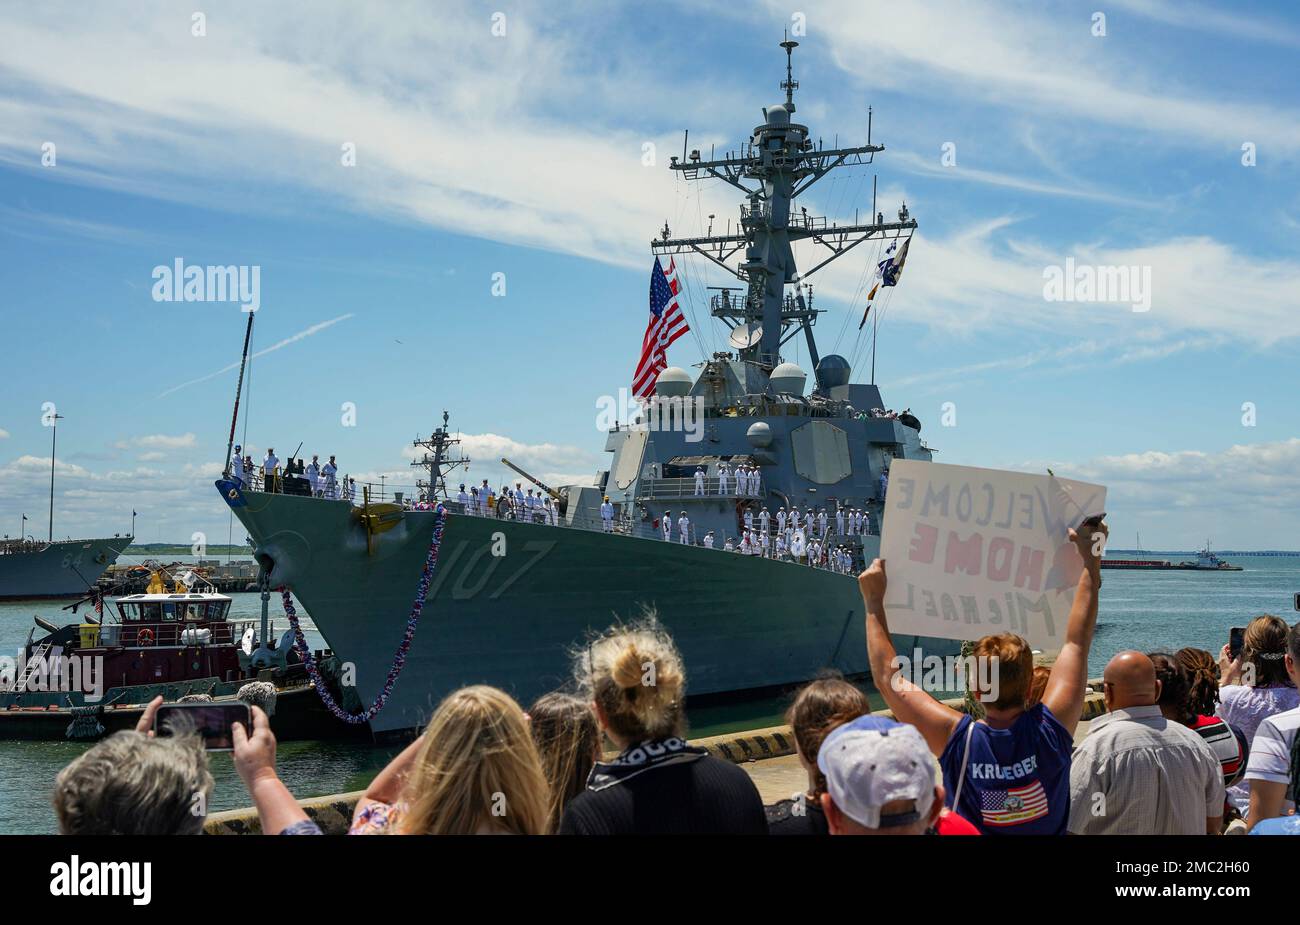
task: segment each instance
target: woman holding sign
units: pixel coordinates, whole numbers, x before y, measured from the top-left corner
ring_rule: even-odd
[[[1069,773],[1074,731],[1081,717],[1086,687],[1087,659],[1097,620],[1101,554],[1108,528],[1097,516],[1068,533],[1084,564],[1077,584],[1064,641],[1040,703],[1026,708],[1033,677],[1033,653],[1025,638],[1008,633],[986,636],[975,642],[974,658],[988,661],[991,671],[968,671],[967,677],[992,680],[988,687],[972,691],[985,708],[985,718],[978,721],[940,702],[904,676],[888,629],[884,601],[887,584],[884,559],[877,559],[858,577],[866,612],[866,638],[873,681],[898,720],[917,727],[940,762],[951,809],[977,825],[984,834],[1066,834],[1069,812]]]

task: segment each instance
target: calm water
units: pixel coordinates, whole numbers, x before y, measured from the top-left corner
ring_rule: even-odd
[[[1258,613],[1271,612],[1293,622],[1292,597],[1300,588],[1300,558],[1233,556],[1230,560],[1247,571],[1217,574],[1105,571],[1098,629],[1091,656],[1090,675],[1095,677],[1113,654],[1124,649],[1171,650],[1190,644],[1216,652],[1226,642],[1230,626],[1243,625]],[[86,747],[79,744],[55,742],[0,742],[0,833],[53,833],[56,828],[48,794],[58,771]],[[394,749],[323,743],[282,743],[278,751],[280,774],[296,796],[305,797],[361,789],[392,756]],[[692,733],[707,735],[777,724],[787,703],[774,697],[691,710]],[[71,622],[57,601],[0,602],[0,653],[16,655],[37,613],[57,623]],[[211,807],[213,812],[247,805],[247,797],[226,753],[213,753],[212,768],[216,783]],[[233,614],[252,619],[259,615],[260,602],[257,594],[234,594]],[[277,600],[272,599],[271,616],[279,631],[287,626]],[[308,618],[303,626],[314,649],[324,644]]]

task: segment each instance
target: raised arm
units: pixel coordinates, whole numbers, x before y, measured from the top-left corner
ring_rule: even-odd
[[[294,823],[309,819],[292,794],[278,777],[276,770],[276,740],[270,729],[268,717],[259,707],[253,706],[251,710],[252,720],[251,736],[241,723],[234,723],[232,727],[234,764],[250,795],[258,812],[264,834],[277,835]]]
[[[407,773],[415,761],[424,740],[422,735],[417,738],[392,760],[373,780],[355,807],[353,819],[354,824],[366,806],[376,802],[391,805],[398,800]]]
[[[940,755],[962,714],[942,703],[906,678],[901,672],[886,620],[884,601],[886,586],[885,560],[878,558],[858,577],[866,614],[866,640],[873,684],[882,695],[898,721],[916,726],[935,755]]]
[[[1069,531],[1069,537],[1082,558],[1084,566],[1079,578],[1067,624],[1065,641],[1053,665],[1042,702],[1072,736],[1081,717],[1085,694],[1088,656],[1096,626],[1099,590],[1101,584],[1100,561],[1109,527],[1102,521],[1095,527]]]

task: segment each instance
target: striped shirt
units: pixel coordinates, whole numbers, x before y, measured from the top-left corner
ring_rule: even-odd
[[[1245,776],[1245,781],[1259,780],[1285,784],[1290,784],[1290,760],[1291,750],[1300,726],[1300,707],[1268,717],[1260,723],[1253,742]],[[1289,800],[1284,803],[1283,814],[1290,812],[1291,804]]]
[[[1074,834],[1145,834],[1190,835],[1205,834],[1207,818],[1222,816],[1225,790],[1220,762],[1208,744],[1195,732],[1163,716],[1158,705],[1118,709],[1092,722],[1088,736],[1074,752],[1070,776],[1071,797],[1069,831]]]
[[[1240,737],[1222,718],[1215,716],[1197,715],[1190,727],[1208,744],[1219,760],[1223,774],[1225,786],[1230,786],[1241,779],[1245,767],[1247,752],[1244,737]]]

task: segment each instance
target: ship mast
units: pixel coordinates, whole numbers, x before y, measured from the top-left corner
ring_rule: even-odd
[[[438,498],[449,499],[445,478],[447,472],[462,467],[468,472],[470,459],[458,452],[454,458],[449,455],[453,448],[459,447],[461,438],[450,436],[448,429],[449,412],[443,411],[443,425],[433,431],[428,439],[415,438],[412,446],[425,448],[426,452],[422,457],[411,462],[411,466],[430,470],[428,480],[417,480],[417,488],[423,491],[427,501],[431,502]]]
[[[832,224],[824,216],[809,216],[804,208],[792,214],[795,201],[822,177],[838,167],[869,165],[884,146],[877,144],[827,148],[809,138],[809,127],[791,121],[798,82],[793,78],[792,53],[798,43],[788,39],[780,43],[787,56],[787,76],[781,84],[786,102],[764,108],[764,121],[741,148],[722,157],[703,160],[698,149],[672,157],[670,167],[692,181],[716,177],[744,193],[737,233],[674,239],[666,222],[651,248],[657,256],[698,253],[745,283],[746,296],[731,298],[729,290],[711,298],[710,312],[734,330],[746,326],[731,342],[740,348],[740,358],[766,374],[781,362],[780,348],[801,331],[805,334],[814,370],[818,355],[812,331],[819,310],[813,309],[807,279],[866,240],[908,235],[918,226],[903,204],[896,222],[884,222],[882,213],[876,213],[868,223]],[[827,250],[810,270],[799,272],[790,245],[809,239]],[[785,285],[796,285],[795,294],[786,295]],[[737,256],[736,267],[728,262]]]

